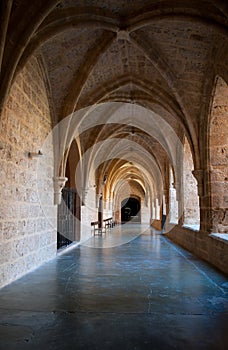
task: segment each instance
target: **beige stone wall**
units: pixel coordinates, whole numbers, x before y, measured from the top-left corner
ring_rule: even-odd
[[[200,258],[210,263],[215,266],[219,269],[227,274],[228,272],[228,241],[224,241],[220,239],[211,236],[203,232],[199,231],[195,231],[176,225],[170,232],[166,233],[166,236],[176,243],[188,250]]]
[[[224,233],[228,233],[228,194],[227,196],[228,190],[228,87],[224,80],[223,81],[220,77],[217,82],[216,89],[211,114],[210,137],[210,158],[211,166],[210,170],[211,188],[211,197],[212,211],[211,211],[213,223],[213,232]]]
[[[0,118],[0,138],[3,148],[0,152],[0,179],[1,183],[0,204],[0,287],[7,284],[55,256],[56,252],[56,209],[53,205],[53,192],[52,179],[53,175],[52,148],[49,147],[49,153],[42,160],[42,170],[37,159],[31,159],[27,156],[28,151],[35,152],[42,148],[42,144],[52,128],[47,95],[42,73],[36,58],[32,58],[16,79],[12,87],[5,107]],[[40,202],[40,193],[44,199]]]

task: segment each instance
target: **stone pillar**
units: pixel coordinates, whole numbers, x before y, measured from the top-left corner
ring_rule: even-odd
[[[220,233],[228,233],[228,213],[227,206],[228,202],[227,191],[227,179],[226,174],[228,174],[228,170],[224,171],[222,167],[219,169],[212,169],[208,170],[207,175],[207,181],[206,185],[208,186],[209,192],[207,198],[205,195],[205,201],[209,209],[211,220],[211,232]]]
[[[176,209],[176,213],[178,225],[182,226],[183,225],[184,217],[183,219],[184,210],[183,191],[183,187],[182,182],[175,181],[174,187],[176,191],[176,204],[177,208]]]
[[[151,203],[151,207],[152,215],[151,216],[153,220],[154,220],[156,216],[155,215],[155,207],[154,202]]]
[[[193,170],[192,173],[196,179],[197,181],[198,193],[199,197],[203,197],[204,195],[204,170],[200,169],[196,170]]]
[[[149,195],[148,197],[148,192],[146,189],[145,196],[145,201],[144,202],[146,207],[148,207],[148,199]]]
[[[193,174],[197,181],[198,194],[199,198],[200,214],[200,230],[206,232],[210,233],[212,230],[212,220],[210,207],[209,192],[209,172],[203,169],[196,169],[198,170],[193,170],[192,173]]]
[[[155,207],[155,218],[156,220],[160,220],[160,208],[159,199],[157,198],[156,197],[155,204],[156,202]]]
[[[85,206],[86,200],[87,194],[88,196],[89,188],[83,188],[82,191],[82,206]]]
[[[169,204],[169,191],[168,189],[164,189],[163,191],[164,195],[164,199],[166,210],[166,218],[169,214],[170,207]]]
[[[169,197],[170,201],[169,206],[170,211],[169,212],[169,222],[177,224],[178,222],[178,202],[176,196],[177,196],[175,186],[174,188],[175,184],[173,182],[169,190]]]
[[[103,194],[101,193],[99,197],[98,215],[98,228],[101,229],[102,229],[103,221]]]

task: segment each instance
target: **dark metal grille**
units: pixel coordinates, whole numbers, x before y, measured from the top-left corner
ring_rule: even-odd
[[[57,241],[57,249],[70,244],[78,238],[77,230],[76,215],[78,218],[78,195],[76,189],[64,188],[62,191],[62,201],[58,208],[58,218]]]

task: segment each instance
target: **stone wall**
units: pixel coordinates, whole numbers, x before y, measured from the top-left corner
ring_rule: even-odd
[[[198,231],[194,231],[190,229],[183,227],[175,225],[173,229],[166,233],[166,236],[179,245],[193,253],[193,254],[206,261],[213,265],[228,275],[228,241],[223,240],[212,236],[204,232]]]
[[[1,204],[0,211],[0,287],[7,284],[35,268],[56,255],[56,209],[53,205],[53,188],[52,179],[53,175],[52,144],[49,145],[49,155],[44,155],[42,162],[42,170],[39,166],[39,159],[28,157],[28,152],[38,152],[52,127],[47,94],[41,69],[36,58],[33,57],[17,77],[11,89],[7,102],[0,118],[0,139],[2,146],[0,153],[0,175],[1,185],[0,200]],[[44,199],[39,201],[41,193]]]
[[[225,81],[219,78],[217,82],[211,114],[210,137],[210,164],[211,162],[210,172],[211,188],[212,220],[213,232],[224,233],[228,233],[228,194],[228,149],[227,145],[228,137],[228,87]]]

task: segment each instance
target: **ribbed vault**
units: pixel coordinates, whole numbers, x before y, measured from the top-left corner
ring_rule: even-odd
[[[228,65],[227,44],[227,4],[222,0],[206,1],[187,0],[183,2],[166,0],[107,1],[97,0],[42,0],[38,2],[5,0],[1,1],[2,19],[0,26],[1,49],[0,53],[1,73],[0,105],[3,106],[14,80],[32,56],[36,56],[40,63],[48,93],[53,126],[62,120],[62,130],[54,135],[54,139],[59,145],[55,172],[64,176],[70,146],[75,139],[77,145],[84,188],[89,185],[91,169],[97,171],[96,166],[100,170],[99,179],[107,172],[109,187],[105,192],[112,191],[115,181],[129,179],[115,166],[124,159],[127,172],[130,171],[129,161],[133,161],[146,176],[147,181],[142,180],[143,176],[134,171],[135,181],[142,186],[159,186],[154,179],[157,170],[161,176],[162,187],[167,188],[168,180],[167,169],[171,166],[174,172],[175,185],[181,194],[181,181],[177,180],[181,171],[182,147],[183,139],[187,137],[192,154],[195,170],[207,169],[209,160],[207,151],[204,146],[208,141],[208,132],[201,126],[208,122],[215,78],[219,74],[226,82]],[[153,165],[148,170],[143,163],[143,152],[149,156]],[[107,158],[102,161],[100,154]],[[83,167],[83,158],[87,162]],[[102,153],[106,146],[106,154]],[[100,179],[96,185],[100,187]],[[130,104],[136,107],[130,109]]]

